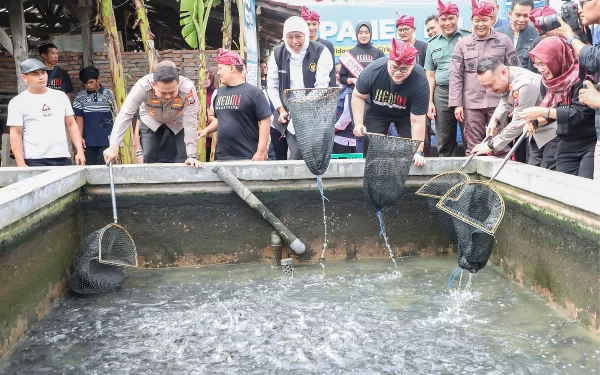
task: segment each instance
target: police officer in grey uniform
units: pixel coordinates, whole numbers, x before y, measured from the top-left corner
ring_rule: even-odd
[[[541,76],[521,67],[507,67],[498,59],[494,57],[483,58],[479,63],[477,71],[480,83],[487,90],[501,95],[500,102],[493,114],[487,129],[487,133],[491,138],[488,142],[476,145],[471,152],[479,155],[499,152],[506,149],[509,143],[520,136],[527,122],[522,113],[525,109],[539,105],[542,101],[543,97],[540,92]],[[556,163],[556,147],[558,140],[556,134],[557,126],[555,121],[548,123],[539,123],[539,128],[533,135],[529,145],[530,149],[528,164],[554,170]],[[513,113],[511,122],[497,135],[499,125],[506,123],[509,113]]]
[[[446,157],[459,156],[456,138],[457,128],[457,121],[454,114],[454,110],[448,106],[450,76],[449,71],[450,62],[455,45],[463,36],[470,35],[470,31],[458,28],[459,9],[456,5],[451,3],[446,4],[438,0],[438,16],[441,32],[430,40],[426,54],[424,67],[430,89],[430,99],[428,117],[431,121],[435,117],[437,148],[439,156]],[[460,123],[462,133],[462,123]]]

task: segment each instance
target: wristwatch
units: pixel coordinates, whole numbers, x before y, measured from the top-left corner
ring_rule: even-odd
[[[568,41],[566,41],[569,46],[572,46],[572,42],[576,39],[581,40],[578,35],[575,35],[571,36],[571,37],[566,40]]]
[[[492,155],[494,155],[494,149],[493,138],[492,138],[486,143],[487,147],[491,150]]]
[[[424,152],[422,151],[418,151],[415,153],[421,156],[424,156]]]
[[[187,157],[189,159],[194,159],[199,160],[198,154],[196,153],[192,153],[194,154],[188,154]]]

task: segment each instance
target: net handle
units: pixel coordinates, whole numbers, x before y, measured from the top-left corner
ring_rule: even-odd
[[[473,159],[476,155],[476,153],[473,153],[462,165],[458,171],[460,172],[464,170],[466,167]],[[482,142],[480,143],[482,144],[486,144],[490,136],[488,135],[486,135],[486,136]]]
[[[109,164],[109,175],[111,192],[112,206],[113,214],[113,218],[115,225],[118,221],[116,203],[116,198],[114,182],[113,169],[113,164],[111,161]]]
[[[499,168],[494,174],[489,181],[490,185],[493,182],[503,168],[519,146],[525,138],[527,135],[528,131],[526,127],[524,125],[523,129],[523,133],[522,134],[511,149],[510,151],[505,157],[502,162],[502,163]]]

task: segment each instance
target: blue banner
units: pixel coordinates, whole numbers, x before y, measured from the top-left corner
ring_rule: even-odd
[[[397,11],[400,15],[409,15],[414,17],[417,30],[415,35],[416,39],[429,41],[425,31],[425,19],[433,14],[437,14],[437,3],[429,2],[403,1],[401,5],[389,4],[375,4],[369,5],[348,3],[342,7],[338,4],[324,5],[313,5],[311,8],[318,12],[321,17],[319,36],[333,43],[336,57],[340,56],[346,51],[356,45],[356,38],[355,25],[360,21],[369,21],[372,26],[372,37],[373,45],[381,49],[387,54],[391,39],[397,37],[395,24]],[[469,16],[459,18],[459,27],[470,28],[471,1],[454,1],[459,7],[460,13]],[[429,3],[425,7],[423,3]]]

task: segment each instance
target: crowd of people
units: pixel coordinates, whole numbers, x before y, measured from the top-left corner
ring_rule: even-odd
[[[333,44],[317,36],[321,18],[317,12],[303,7],[300,16],[291,17],[284,23],[281,44],[272,50],[267,61],[260,61],[261,88],[246,83],[245,62],[236,52],[219,50],[216,76],[209,72],[204,86],[209,94],[206,111],[208,127],[197,131],[198,97],[194,82],[180,75],[174,62],[163,61],[154,72],[137,80],[116,117],[112,108],[113,94],[99,83],[99,70],[86,66],[79,75],[84,87],[70,103],[68,95],[74,90],[68,74],[57,66],[58,56],[56,45],[44,44],[39,51],[43,61],[28,59],[21,64],[22,76],[29,88],[10,101],[7,125],[11,127],[11,144],[18,166],[71,164],[65,128],[69,134],[78,164],[101,164],[116,160],[121,143],[134,117],[138,119],[135,129],[135,142],[138,162],[181,162],[198,167],[197,142],[206,142],[208,149],[216,141],[215,160],[302,160],[293,119],[283,102],[284,90],[336,87],[340,92],[336,113],[334,154],[367,153],[366,131],[423,140],[413,159],[415,166],[424,166],[427,156],[504,155],[524,130],[530,135],[514,156],[517,161],[578,176],[600,180],[600,94],[596,85],[600,69],[600,46],[594,44],[591,28],[600,22],[600,0],[581,0],[576,7],[559,15],[550,7],[534,8],[533,0],[513,0],[508,19],[499,18],[497,0],[472,0],[470,30],[459,28],[459,7],[438,0],[437,12],[426,19],[423,24],[429,43],[416,39],[417,25],[413,16],[396,14],[396,38],[391,40],[388,57],[372,43],[372,26],[364,20],[356,24],[356,46],[343,53],[336,65]],[[462,145],[457,140],[458,129],[462,135]]]

